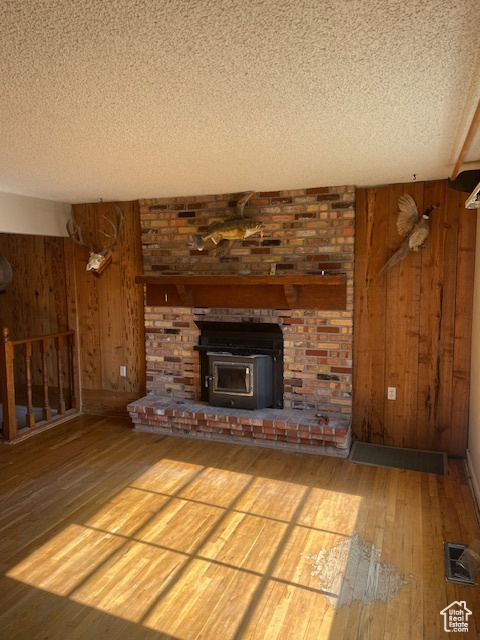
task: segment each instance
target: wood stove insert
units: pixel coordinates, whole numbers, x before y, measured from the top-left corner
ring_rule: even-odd
[[[261,323],[241,323],[198,321],[197,325],[201,331],[199,344],[194,347],[200,353],[201,382],[201,399],[215,406],[259,409],[268,407],[283,408],[283,335],[279,324]]]

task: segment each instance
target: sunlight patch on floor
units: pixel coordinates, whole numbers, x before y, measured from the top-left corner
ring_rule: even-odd
[[[142,623],[149,628],[178,637],[187,629],[189,637],[195,638],[199,637],[222,638],[227,639],[232,638],[248,606],[249,599],[260,582],[261,577],[244,572],[239,572],[236,568],[213,564],[208,561],[194,560],[172,589],[159,600]]]
[[[179,638],[187,628],[189,637],[199,637],[208,629],[208,636],[232,640],[242,634],[255,639],[257,627],[262,630],[285,623],[291,631],[290,637],[312,636],[320,628],[326,638],[333,618],[329,612],[330,599],[339,599],[341,587],[331,576],[346,576],[355,524],[362,500],[359,496],[268,478],[163,459],[148,469],[129,486],[120,491],[83,523],[72,523],[8,572],[8,577],[40,589],[69,598],[74,602]],[[307,615],[299,616],[297,611],[307,611]],[[345,550],[334,555],[334,549]],[[333,562],[329,569],[322,566]]]
[[[122,539],[108,533],[95,531],[80,525],[74,524],[69,526],[8,571],[5,576],[58,595],[69,596],[79,583],[86,578],[105,560],[113,556],[124,543]]]

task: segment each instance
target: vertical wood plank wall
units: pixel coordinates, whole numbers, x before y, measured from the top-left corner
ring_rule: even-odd
[[[446,450],[452,455],[464,455],[467,443],[468,405],[476,223],[477,211],[464,209],[466,194],[450,189],[445,181],[403,184],[357,190],[356,214],[354,344],[354,383],[353,428],[356,439],[372,443],[433,450]],[[420,212],[429,205],[439,203],[430,220],[430,235],[420,253],[412,253],[382,276],[376,277],[381,268],[400,246],[401,240],[396,229],[397,199],[406,192],[414,197]],[[388,386],[396,387],[397,400],[387,400]]]
[[[4,255],[12,265],[14,274],[14,281],[0,297],[0,326],[6,326],[10,329],[11,339],[20,339],[52,333],[69,329],[68,296],[66,282],[66,263],[69,259],[68,248],[70,239],[39,236],[12,234],[0,234],[0,254]]]
[[[124,224],[120,243],[114,249],[112,262],[99,278],[86,271],[88,249],[73,244],[75,275],[77,320],[79,325],[82,399],[82,409],[86,412],[125,416],[127,404],[145,394],[145,353],[143,307],[143,287],[134,284],[134,277],[144,271],[141,250],[141,235],[138,202],[118,202],[124,213]],[[83,210],[85,222],[84,241],[93,243],[96,247],[101,246],[103,237],[96,230],[112,233],[112,228],[103,217],[112,218],[112,206],[109,202],[83,205],[73,205],[73,210],[78,220]],[[127,377],[120,377],[120,365],[126,366]]]
[[[0,326],[9,327],[11,340],[40,336],[70,329],[70,314],[71,300],[67,281],[68,265],[72,259],[70,252],[70,239],[16,234],[0,234],[0,253],[8,259],[13,269],[13,282],[0,297]],[[17,399],[19,403],[25,403],[25,364],[23,347],[16,347],[15,352],[15,372]],[[37,344],[32,353],[31,370],[33,389],[37,404],[43,392],[42,361],[40,350]],[[51,390],[57,386],[57,365],[56,354],[51,341],[48,357],[48,382]],[[69,381],[67,376],[65,387],[69,387]],[[68,376],[67,366],[64,373]],[[67,354],[63,355],[66,363]]]

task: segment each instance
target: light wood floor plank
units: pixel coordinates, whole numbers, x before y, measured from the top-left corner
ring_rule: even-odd
[[[0,637],[4,640],[95,640],[102,638],[117,640],[191,640],[437,640],[444,635],[440,610],[455,600],[464,600],[474,613],[469,636],[475,638],[480,624],[480,589],[446,583],[443,574],[443,540],[469,544],[480,532],[462,461],[450,460],[448,477],[357,465],[335,458],[133,432],[127,420],[82,416],[15,446],[0,445]]]

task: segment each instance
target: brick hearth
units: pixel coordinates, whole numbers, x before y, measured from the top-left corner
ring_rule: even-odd
[[[329,425],[320,424],[321,420],[315,411],[301,411],[293,409],[265,409],[254,411],[214,407],[202,402],[191,400],[176,400],[170,397],[144,397],[129,405],[128,410],[137,430],[159,433],[259,445],[347,457],[350,443],[350,418],[341,414],[329,416]]]

